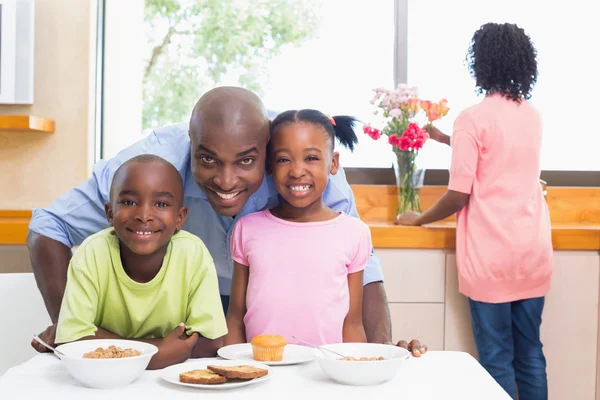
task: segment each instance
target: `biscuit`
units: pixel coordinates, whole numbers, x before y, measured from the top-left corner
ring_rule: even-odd
[[[229,379],[239,379],[248,380],[257,378],[265,376],[268,374],[268,370],[259,368],[252,366],[247,365],[231,366],[224,366],[208,365],[207,368],[212,371]]]
[[[194,370],[185,372],[180,374],[179,377],[180,382],[184,383],[197,384],[219,384],[227,382],[227,378],[212,371],[208,369],[204,369],[202,370]]]

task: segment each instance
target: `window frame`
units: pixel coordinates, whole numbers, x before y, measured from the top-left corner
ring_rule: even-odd
[[[106,0],[98,0],[98,32],[97,67],[96,88],[97,92],[95,156],[97,162],[103,157],[104,137],[102,120],[105,105],[103,101],[103,97],[105,58],[105,45],[104,36]],[[408,76],[408,9],[410,0],[394,0],[395,35],[394,40],[394,84],[406,83]],[[543,170],[540,177],[550,186],[581,187],[600,187],[600,171],[593,171]],[[395,185],[396,183],[393,167],[385,168],[351,167],[345,168],[347,179],[350,184]],[[448,169],[428,169],[425,173],[424,185],[439,185],[446,186],[448,182]]]
[[[395,28],[394,81],[395,85],[408,82],[408,9],[410,0],[395,0]],[[540,179],[546,181],[548,186],[591,187],[600,187],[600,171],[576,171],[554,170],[542,170]],[[391,165],[389,168],[359,168],[349,167],[345,169],[347,179],[350,184],[395,185],[396,181],[394,169]],[[425,173],[424,185],[447,186],[449,177],[449,169],[427,169]]]

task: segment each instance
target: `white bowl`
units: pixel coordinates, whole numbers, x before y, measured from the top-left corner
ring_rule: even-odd
[[[384,344],[360,343],[341,343],[320,346],[329,349],[348,357],[384,357],[386,360],[376,361],[353,361],[341,360],[334,354],[328,352],[315,349],[316,360],[321,368],[330,378],[339,383],[360,386],[381,384],[394,378],[397,373],[399,368],[409,355],[408,350],[396,346]]]
[[[142,342],[127,340],[97,339],[79,341],[60,345],[56,349],[65,355],[60,357],[61,362],[72,377],[85,386],[98,389],[105,389],[128,385],[138,378],[146,369],[153,355],[158,352],[158,348],[154,345]],[[113,345],[125,349],[129,348],[141,351],[141,356],[111,359],[95,359],[83,358],[84,354],[100,347],[105,348]]]

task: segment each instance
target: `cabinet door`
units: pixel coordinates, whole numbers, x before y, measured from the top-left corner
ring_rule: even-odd
[[[541,337],[547,362],[547,371],[549,386],[550,399],[600,399],[600,394],[596,397],[596,380],[600,377],[597,373],[598,341],[598,314],[600,257],[597,252],[582,252],[556,251],[555,256],[555,266],[551,289],[546,298],[541,331]],[[466,351],[477,357],[472,333],[467,299],[458,292],[456,261],[454,255],[448,255],[446,270],[445,350]]]
[[[467,298],[458,292],[458,277],[457,272],[456,259],[454,254],[448,254],[446,261],[446,275],[445,316],[445,350],[467,352],[477,359],[478,356],[473,336],[469,308]]]
[[[553,275],[551,289],[546,299],[542,322],[541,337],[547,361],[547,372],[551,399],[594,399],[596,395],[597,363],[599,278],[600,258],[597,252],[584,252],[556,251],[555,256],[555,269]]]
[[[376,249],[375,254],[380,258],[384,276],[384,285],[389,303],[443,303],[445,287],[445,259],[446,255],[443,250],[420,250],[398,249]]]
[[[394,344],[401,340],[407,340],[418,339],[422,344],[426,344],[429,350],[443,350],[443,346],[444,336],[443,332],[444,326],[444,304],[422,304],[400,303],[389,304],[392,326],[392,332]]]

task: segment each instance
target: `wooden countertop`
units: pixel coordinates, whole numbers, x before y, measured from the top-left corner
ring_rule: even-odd
[[[455,215],[442,221],[422,227],[412,227],[396,226],[392,224],[396,211],[397,198],[396,187],[380,185],[352,185],[359,215],[371,228],[373,244],[375,248],[404,248],[455,249]],[[550,211],[553,245],[555,250],[600,250],[600,187],[548,187],[546,200]],[[447,191],[445,186],[429,186],[421,189],[420,196],[423,209],[429,208]]]
[[[386,221],[366,221],[370,226],[374,248],[411,248],[434,249],[454,249],[456,237],[456,223],[452,221],[446,221],[419,227],[396,226]],[[600,250],[600,224],[572,223],[552,223],[552,237],[554,250]]]
[[[396,208],[396,188],[392,186],[376,185],[353,185],[352,188],[355,196],[356,206],[360,216],[371,228],[373,244],[375,248],[398,248],[451,249],[455,248],[455,218],[451,217],[443,221],[421,227],[410,227],[396,226],[392,224]],[[548,187],[547,200],[551,215],[553,247],[557,250],[600,250],[600,188],[568,188]],[[31,211],[0,210],[0,244],[25,244]],[[440,186],[431,186],[421,189],[421,199],[424,209],[430,207],[447,189]]]

